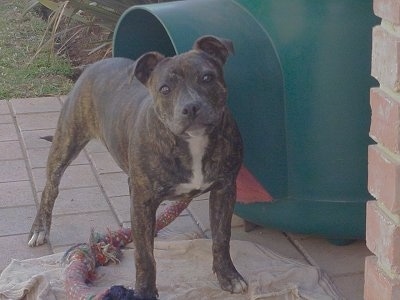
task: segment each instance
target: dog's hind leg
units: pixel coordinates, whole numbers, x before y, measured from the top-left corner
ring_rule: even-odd
[[[48,240],[51,225],[52,211],[54,206],[55,200],[58,195],[61,178],[65,170],[71,162],[80,152],[87,143],[91,139],[87,130],[85,130],[85,126],[77,126],[73,120],[68,120],[66,111],[64,109],[61,114],[55,134],[52,143],[47,162],[46,177],[46,183],[41,198],[40,206],[30,232],[28,245],[33,247],[43,244]]]

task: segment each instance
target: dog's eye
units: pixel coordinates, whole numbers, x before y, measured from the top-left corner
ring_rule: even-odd
[[[211,82],[212,80],[213,82],[214,76],[211,74],[204,74],[201,79],[202,79],[202,82],[207,83]]]
[[[166,85],[163,85],[159,90],[161,94],[166,95],[170,93],[170,87]]]

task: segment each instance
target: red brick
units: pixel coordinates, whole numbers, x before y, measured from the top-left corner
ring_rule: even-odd
[[[376,78],[381,84],[386,86],[396,92],[400,92],[400,37],[390,33],[386,29],[381,26],[377,26],[373,28],[372,58],[371,71],[372,76]]]
[[[372,88],[370,91],[370,103],[372,111],[370,135],[375,141],[380,143],[394,153],[400,153],[400,103],[387,94],[380,88]]]
[[[376,15],[383,19],[385,19],[395,24],[400,24],[400,1],[398,0],[374,0],[373,6],[374,12]]]
[[[377,205],[377,201],[369,201],[367,204],[367,211],[366,234],[367,247],[377,256],[380,264],[395,274],[400,274],[400,226],[387,216],[383,210]]]
[[[390,154],[380,145],[371,145],[368,149],[368,191],[376,198],[383,202],[385,205],[391,212],[396,213],[400,212],[400,155]]]
[[[373,256],[368,256],[370,257],[366,257],[365,264],[365,273],[364,296],[364,300],[376,300],[380,299],[385,300],[396,300],[400,299],[400,281],[395,279],[390,278],[378,265],[377,258]]]

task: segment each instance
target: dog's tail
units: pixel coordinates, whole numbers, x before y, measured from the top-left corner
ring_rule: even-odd
[[[53,140],[53,136],[44,136],[39,138],[50,142],[54,141]]]

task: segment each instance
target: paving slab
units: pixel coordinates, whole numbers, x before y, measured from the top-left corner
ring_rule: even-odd
[[[92,229],[99,232],[107,232],[107,230],[117,230],[121,226],[111,211],[105,211],[103,212],[99,212],[75,214],[66,214],[53,216],[53,221],[50,236],[50,242],[53,248],[54,247],[66,246],[89,241],[90,233]]]
[[[18,141],[18,135],[14,124],[0,124],[0,141]]]
[[[46,113],[24,114],[17,115],[16,118],[19,127],[21,131],[25,130],[29,130],[48,129],[56,128],[57,123],[59,115],[59,112],[46,112]]]
[[[70,165],[66,170],[62,177],[60,185],[60,189],[68,189],[80,187],[90,187],[97,186],[98,183],[90,165]],[[36,191],[43,191],[45,185],[46,179],[46,168],[36,168],[32,170],[33,180]],[[0,182],[1,180],[1,172],[0,174]]]
[[[0,161],[0,182],[4,182],[21,181],[29,180],[28,171],[27,173],[26,165],[24,160],[7,160],[3,161]]]
[[[35,200],[33,194],[31,182],[28,180],[24,181],[4,182],[0,183],[0,208],[35,205]],[[0,223],[1,225],[1,220]]]
[[[74,214],[107,211],[111,211],[110,205],[108,203],[102,191],[97,185],[93,187],[89,187],[75,188],[64,190],[60,190],[59,194],[56,200],[53,215]],[[40,199],[41,193],[38,193],[38,199]]]
[[[27,149],[27,154],[30,166],[32,169],[37,168],[45,168],[47,164],[47,160],[50,148],[51,147],[48,147],[44,148],[37,148]],[[72,161],[70,165],[76,165],[89,164],[89,161],[84,151],[81,151],[77,158]],[[1,143],[0,146],[1,148]]]
[[[67,101],[68,95],[60,95],[62,96],[58,96],[58,99],[62,102],[60,103],[65,103],[66,99]]]
[[[30,206],[19,206],[3,208],[0,209],[0,220],[2,220],[0,228],[0,236],[5,236],[14,235],[25,234],[29,233],[32,224],[36,213],[36,205]]]
[[[24,158],[21,145],[19,141],[1,141],[0,144],[0,151],[1,155],[0,160],[9,160],[24,159]]]
[[[92,140],[86,145],[85,149],[86,149],[88,153],[96,153],[107,152],[108,154],[108,150],[107,149],[101,141],[97,140]]]
[[[109,173],[101,174],[99,175],[100,181],[108,197],[126,196],[129,195],[128,180],[128,178],[126,174],[122,172],[119,172],[115,173]]]
[[[11,115],[7,114],[1,115],[0,113],[0,124],[9,124],[13,123],[13,117]]]
[[[95,167],[98,174],[113,173],[115,173],[122,172],[121,168],[118,166],[112,157],[108,152],[97,152],[93,153],[88,154],[92,160],[93,164]]]
[[[9,114],[10,112],[9,105],[8,101],[1,100],[0,103],[0,114]]]
[[[27,150],[28,149],[44,148],[48,148],[52,147],[50,142],[40,138],[42,137],[49,136],[53,136],[55,131],[55,129],[40,129],[38,130],[25,130],[21,132],[23,140],[23,143]]]
[[[12,99],[8,102],[12,105],[11,106],[14,114],[26,114],[30,113],[49,112],[58,112],[61,108],[61,104],[57,97],[43,97],[41,98],[36,98],[16,99]]]
[[[127,195],[125,196],[109,197],[110,202],[118,219],[121,224],[130,222],[130,196]]]

